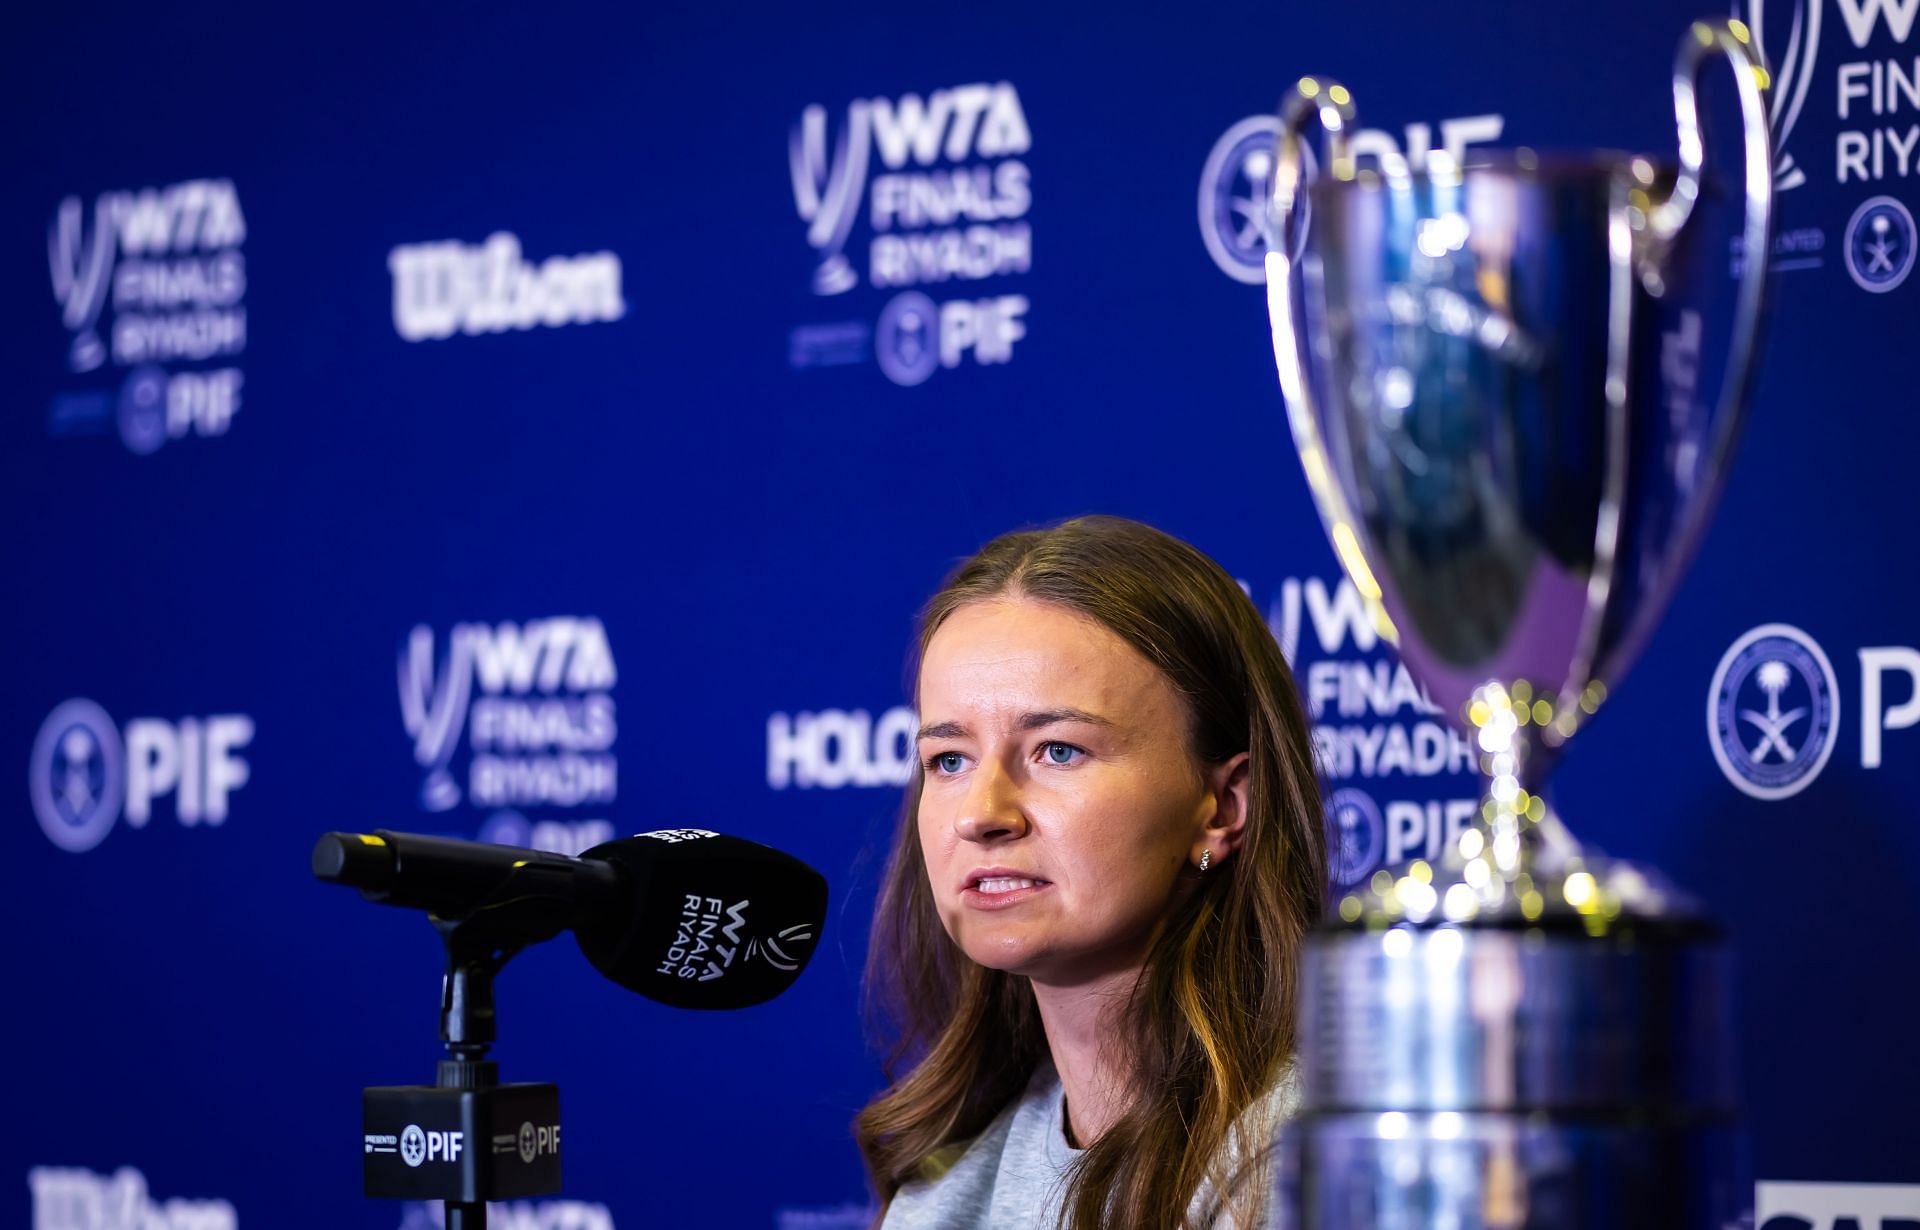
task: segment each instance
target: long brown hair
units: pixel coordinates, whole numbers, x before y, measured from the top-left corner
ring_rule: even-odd
[[[1321,915],[1326,882],[1325,829],[1304,711],[1281,652],[1251,601],[1220,566],[1192,546],[1140,523],[1113,517],[1088,517],[996,538],[955,571],[921,614],[919,657],[948,616],[971,603],[1011,594],[1058,605],[1100,622],[1160,669],[1184,699],[1190,718],[1191,751],[1205,765],[1249,752],[1248,823],[1239,851],[1208,875],[1159,928],[1122,1019],[1134,1101],[1073,1166],[1062,1219],[1073,1230],[1184,1227],[1194,1194],[1209,1180],[1244,1225],[1260,1210],[1265,1187],[1220,1169],[1235,1125],[1281,1075],[1293,1052],[1296,955],[1305,932]],[[884,1068],[891,1084],[857,1116],[856,1135],[883,1213],[901,1186],[981,1131],[1024,1087],[1048,1049],[1028,979],[975,964],[947,937],[931,895],[916,824],[923,775],[917,769],[907,792],[897,841],[877,903],[866,974],[869,1004],[891,1036]]]

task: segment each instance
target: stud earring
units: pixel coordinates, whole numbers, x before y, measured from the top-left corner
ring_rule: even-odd
[[[1199,870],[1201,874],[1205,874],[1208,869],[1210,863],[1211,853],[1210,849],[1203,849],[1199,864]]]

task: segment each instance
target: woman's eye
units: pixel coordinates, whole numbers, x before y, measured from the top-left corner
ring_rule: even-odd
[[[1058,765],[1067,765],[1075,762],[1075,758],[1084,754],[1082,750],[1072,745],[1061,742],[1050,742],[1042,746],[1042,753],[1048,763]]]
[[[958,772],[964,763],[964,756],[956,752],[936,753],[928,759],[927,764],[929,771],[941,774],[950,774]]]

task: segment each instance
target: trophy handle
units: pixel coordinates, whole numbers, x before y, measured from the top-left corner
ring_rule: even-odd
[[[1332,471],[1308,377],[1307,336],[1294,310],[1297,271],[1308,222],[1305,197],[1306,153],[1301,134],[1308,120],[1317,118],[1326,138],[1328,172],[1338,178],[1350,178],[1354,172],[1349,140],[1357,115],[1350,93],[1340,84],[1323,78],[1303,77],[1280,102],[1272,189],[1268,204],[1275,239],[1266,256],[1266,283],[1273,346],[1289,422],[1311,492],[1342,565],[1366,603],[1376,626],[1391,640],[1398,640],[1382,603],[1382,590],[1365,560],[1359,526]]]
[[[1652,175],[1637,164],[1628,197],[1633,272],[1647,293],[1657,298],[1667,293],[1669,259],[1699,197],[1705,149],[1696,101],[1702,63],[1716,52],[1731,61],[1742,112],[1745,214],[1742,267],[1727,362],[1714,415],[1702,434],[1697,461],[1691,466],[1691,491],[1677,515],[1652,577],[1651,594],[1639,603],[1639,614],[1593,670],[1595,676],[1615,680],[1646,641],[1697,547],[1722,486],[1728,462],[1745,417],[1748,391],[1757,360],[1767,292],[1774,205],[1774,163],[1767,99],[1771,77],[1748,27],[1734,19],[1693,22],[1681,41],[1672,75],[1681,167],[1672,187],[1657,204],[1648,191]],[[1625,362],[1623,333],[1615,341],[1616,362]]]
[[[1281,101],[1278,117],[1279,126],[1270,207],[1278,248],[1291,260],[1298,257],[1305,230],[1302,199],[1306,176],[1302,130],[1308,119],[1317,117],[1326,136],[1329,170],[1337,178],[1351,178],[1350,134],[1358,117],[1349,92],[1339,82],[1304,76]]]
[[[1696,20],[1682,38],[1676,57],[1673,82],[1680,160],[1679,175],[1666,196],[1647,216],[1646,231],[1649,247],[1640,263],[1642,283],[1655,295],[1664,293],[1663,265],[1672,245],[1690,218],[1699,194],[1704,148],[1696,98],[1701,67],[1708,56],[1719,52],[1731,62],[1741,107],[1745,168],[1744,261],[1731,345],[1715,429],[1700,472],[1715,478],[1721,475],[1745,412],[1747,387],[1756,360],[1768,278],[1774,199],[1774,162],[1767,97],[1771,79],[1765,60],[1748,27],[1736,20]],[[1696,524],[1701,522],[1714,501],[1702,500]]]

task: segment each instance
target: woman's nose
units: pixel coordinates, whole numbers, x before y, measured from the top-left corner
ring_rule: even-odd
[[[997,765],[987,760],[976,769],[962,803],[956,823],[956,832],[964,840],[976,842],[993,842],[1013,839],[1024,835],[1029,827],[1021,802],[1018,784]]]

